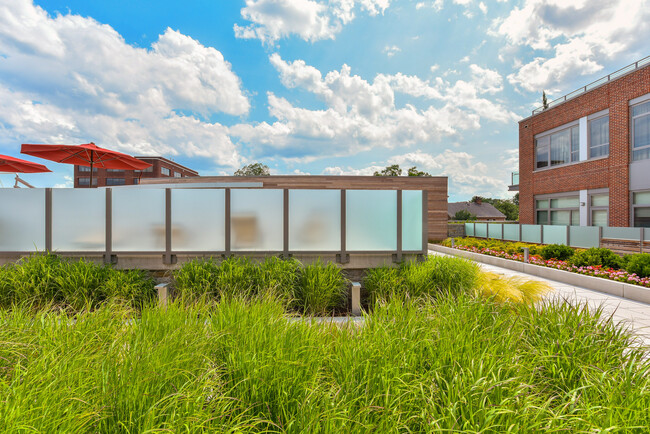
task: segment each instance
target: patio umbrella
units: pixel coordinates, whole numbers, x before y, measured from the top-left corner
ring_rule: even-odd
[[[51,172],[46,166],[28,161],[0,154],[0,172],[23,173],[32,173]]]
[[[90,180],[89,187],[92,187],[93,166],[108,169],[131,170],[144,170],[152,165],[125,154],[119,152],[101,148],[92,143],[87,144],[73,145],[22,144],[21,153],[35,156],[57,162],[90,167]]]

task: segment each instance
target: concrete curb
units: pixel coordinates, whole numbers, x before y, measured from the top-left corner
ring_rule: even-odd
[[[645,303],[650,303],[650,288],[625,283],[556,269],[476,253],[455,249],[434,244],[428,244],[429,249],[437,252],[466,258],[479,262],[504,268],[563,283],[613,295],[628,299]]]

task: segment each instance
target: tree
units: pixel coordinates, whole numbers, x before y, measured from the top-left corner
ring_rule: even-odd
[[[246,165],[241,168],[234,173],[235,176],[270,176],[269,167],[263,164],[259,163],[251,163],[253,164]]]
[[[399,166],[398,164],[393,164],[395,165],[388,166],[380,172],[374,172],[374,176],[399,176],[402,174],[402,170]]]
[[[476,219],[476,215],[470,213],[469,211],[465,210],[460,210],[455,213],[453,220],[474,220]]]
[[[512,200],[515,205],[519,206],[519,192],[517,192],[513,198]]]
[[[545,91],[543,91],[542,101],[544,110],[548,109],[548,104],[547,97],[545,93]]]
[[[408,176],[430,177],[431,177],[431,174],[428,173],[423,171],[419,171],[416,167],[417,166],[414,166],[408,169]]]

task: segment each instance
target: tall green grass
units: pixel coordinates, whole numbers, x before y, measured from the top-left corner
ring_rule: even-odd
[[[82,311],[73,320],[52,311],[0,310],[0,432],[288,432],[646,432],[650,422],[650,372],[642,350],[631,345],[631,337],[599,312],[554,302],[535,307],[525,304],[504,304],[462,293],[442,293],[421,303],[405,303],[395,300],[379,305],[362,326],[333,326],[286,320],[282,304],[267,297],[246,301],[224,296],[219,302],[171,303],[166,309],[148,306],[138,314],[123,305],[107,304],[94,311]]]
[[[95,307],[108,300],[119,300],[133,306],[140,306],[155,298],[154,281],[142,270],[116,270],[109,266],[99,265],[83,259],[77,260],[66,260],[52,254],[30,256],[15,263],[0,267],[0,306],[6,307],[15,304],[29,304],[36,308],[48,305],[54,305],[78,310]]]

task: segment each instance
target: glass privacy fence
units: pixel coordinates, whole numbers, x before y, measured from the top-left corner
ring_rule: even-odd
[[[562,244],[574,247],[585,248],[605,246],[615,240],[619,249],[625,249],[633,253],[635,249],[641,252],[646,252],[650,248],[646,245],[650,240],[650,230],[637,227],[608,227],[586,226],[540,225],[489,223],[465,223],[465,235],[486,238],[491,238],[509,241],[518,241],[542,244]]]
[[[403,254],[427,255],[427,193],[419,190],[354,190],[262,189],[246,188],[164,189],[110,188],[105,189],[0,189],[0,255],[7,256],[38,251],[55,251],[61,254],[102,254],[107,261],[114,261],[120,255],[141,255],[160,254],[166,264],[174,263],[178,254],[197,256],[268,253],[288,256],[294,254],[336,254],[339,262],[347,262],[350,253],[390,253],[395,261],[401,261]]]

